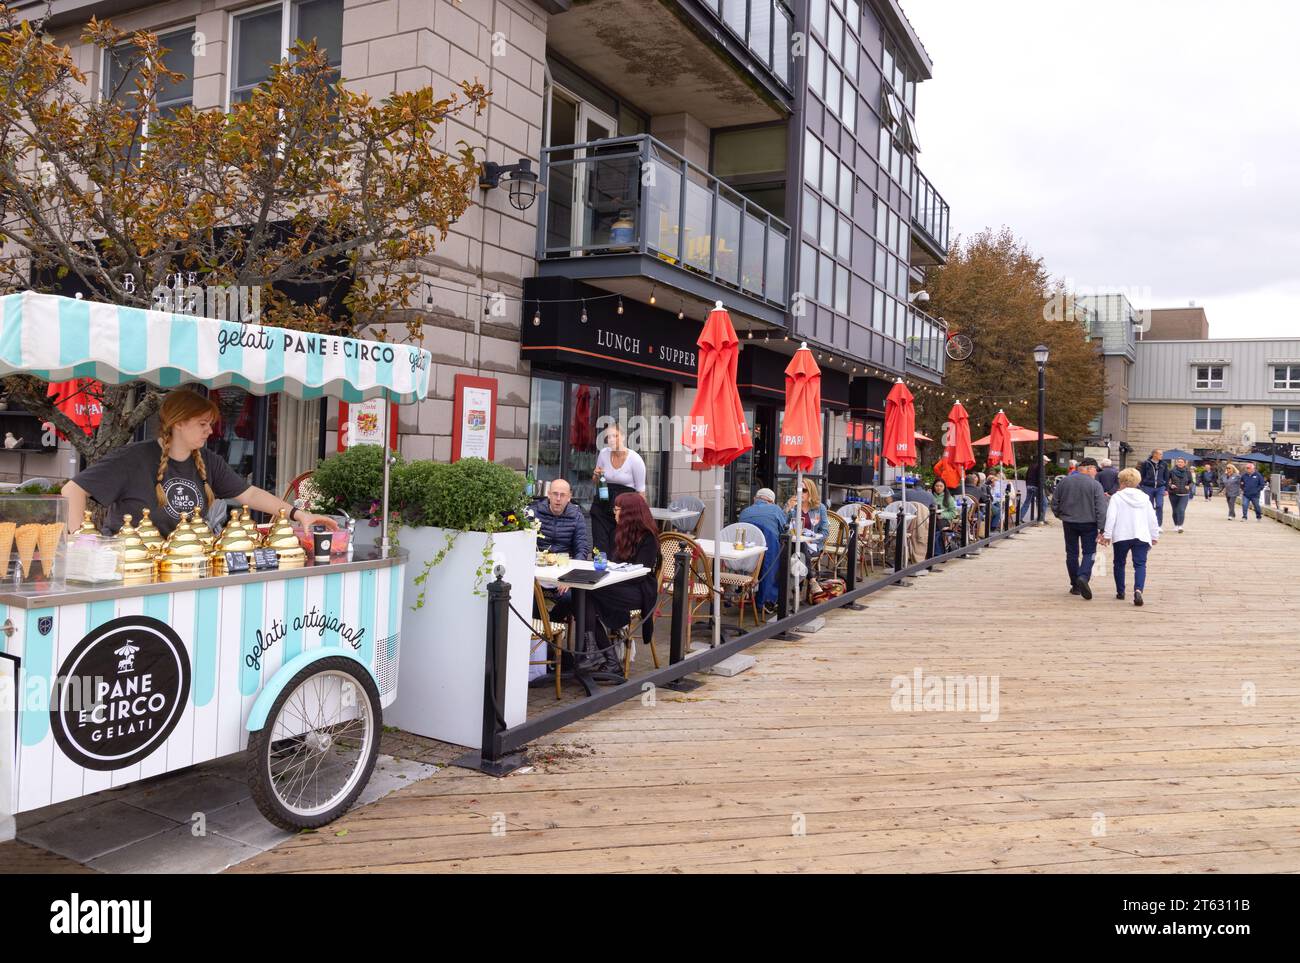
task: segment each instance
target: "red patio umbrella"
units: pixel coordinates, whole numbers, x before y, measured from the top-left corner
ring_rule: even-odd
[[[971,445],[968,413],[958,400],[950,410],[948,417],[949,427],[945,437],[944,460],[961,470],[961,491],[964,496],[964,485],[965,473],[977,463]]]
[[[796,518],[802,521],[799,507],[804,471],[811,471],[823,452],[821,405],[821,372],[805,342],[798,349],[785,369],[786,401],[782,424],[779,453],[785,460],[788,467],[796,471],[795,510]],[[795,557],[801,559],[802,523],[795,524]],[[801,591],[795,591],[795,610],[797,613]]]
[[[1014,424],[1009,424],[1009,437],[1012,444],[1037,440],[1038,434],[1036,429],[1025,428]],[[972,442],[972,446],[989,446],[991,439],[991,435],[987,435]],[[1055,440],[1058,436],[1045,432],[1043,436],[1045,440]]]
[[[1014,448],[1011,436],[1011,424],[1001,409],[993,418],[989,439],[990,450],[987,459],[989,465],[1006,465],[1015,466]]]
[[[885,423],[883,452],[888,463],[895,466],[916,465],[915,412],[913,396],[901,379],[896,382],[885,401]],[[900,512],[896,530],[896,538],[903,539],[904,567],[906,563],[906,476],[904,472],[901,486],[902,496]]]
[[[49,384],[47,393],[56,407],[66,415],[87,435],[92,435],[102,421],[102,386],[98,381],[88,378],[80,378]],[[64,438],[63,432],[58,432],[59,437]]]
[[[694,454],[692,468],[723,467],[752,448],[752,441],[738,393],[737,374],[739,343],[730,316],[718,300],[696,342],[699,347],[696,396],[688,418],[687,448]],[[720,643],[721,597],[720,575],[722,498],[720,483],[715,485],[713,576],[713,643],[715,647]]]

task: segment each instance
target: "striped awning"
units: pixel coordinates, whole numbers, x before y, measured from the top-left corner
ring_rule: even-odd
[[[136,308],[30,292],[0,296],[0,376],[27,374],[52,382],[87,376],[113,385],[141,379],[164,389],[192,382],[211,387],[237,386],[257,395],[284,392],[302,400],[331,396],[353,403],[382,396],[396,403],[410,403],[426,398],[432,361],[429,352],[414,346],[362,340]]]

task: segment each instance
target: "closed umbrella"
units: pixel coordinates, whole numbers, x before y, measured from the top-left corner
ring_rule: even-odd
[[[900,378],[895,384],[887,397],[885,405],[885,426],[883,446],[886,461],[893,466],[915,465],[917,458],[915,438],[915,408],[912,394]],[[902,498],[896,537],[903,540],[904,567],[906,567],[906,477],[901,487]]]
[[[738,393],[737,374],[739,343],[730,316],[717,300],[698,339],[697,393],[688,418],[687,448],[693,453],[692,468],[722,468],[752,448],[752,441]],[[713,646],[720,643],[721,608],[720,568],[722,513],[721,484],[715,485],[713,582]]]
[[[799,506],[804,471],[811,471],[823,452],[821,408],[821,372],[805,342],[797,351],[785,369],[786,405],[783,417],[779,453],[786,461],[786,465],[797,472],[795,496],[795,558],[801,558],[802,530],[802,518]],[[798,589],[795,593],[795,611],[797,612],[801,593]]]
[[[1014,448],[1011,433],[1012,426],[1003,411],[999,410],[993,420],[989,437],[989,446],[990,450],[987,459],[987,465],[1006,465],[1015,466]]]
[[[949,428],[945,438],[944,459],[961,470],[961,491],[964,497],[964,481],[966,472],[976,464],[971,442],[968,413],[958,400],[951,408],[948,416]]]

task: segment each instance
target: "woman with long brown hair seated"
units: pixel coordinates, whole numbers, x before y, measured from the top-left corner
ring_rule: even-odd
[[[616,524],[611,561],[645,566],[649,571],[644,577],[595,590],[594,594],[600,622],[605,629],[618,632],[629,624],[631,611],[638,610],[643,614],[642,637],[648,644],[653,634],[653,611],[658,599],[658,567],[660,560],[658,530],[645,498],[638,492],[620,494],[615,501],[614,509]]]

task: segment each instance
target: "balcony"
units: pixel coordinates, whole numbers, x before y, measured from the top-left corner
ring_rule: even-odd
[[[773,325],[784,325],[788,286],[789,226],[648,134],[547,148],[542,154],[541,179],[546,187],[538,234],[538,276],[563,276],[585,280],[611,290],[640,296],[642,287],[672,289],[704,305],[718,299],[758,320]]]
[[[941,320],[934,318],[914,306],[909,306],[908,311],[907,333],[905,338],[906,358],[909,369],[921,369],[915,372],[926,377],[942,379],[946,370],[947,324]]]
[[[794,106],[791,82],[794,66],[788,54],[792,19],[783,0],[587,0],[548,20],[547,50],[652,117],[687,112],[709,128],[765,123],[789,118]]]
[[[911,188],[912,206],[912,232],[911,261],[912,265],[931,266],[946,263],[949,244],[949,205],[915,164],[914,164]]]

